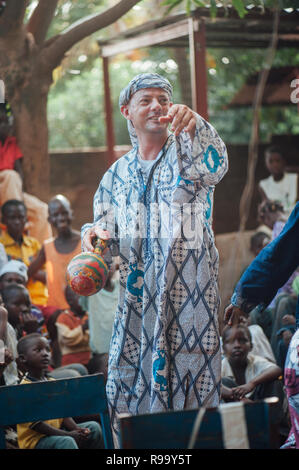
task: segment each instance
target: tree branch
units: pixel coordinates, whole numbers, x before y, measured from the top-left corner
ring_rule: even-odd
[[[9,33],[21,27],[23,23],[24,18],[27,6],[29,0],[11,0],[6,2],[6,6],[3,13],[0,17],[0,37],[5,37]]]
[[[40,44],[44,41],[49,27],[51,23],[59,0],[39,0],[38,4],[34,10],[27,24],[27,30],[32,33],[35,39],[36,44]]]
[[[47,49],[46,53],[48,66],[53,69],[58,66],[66,52],[74,45],[86,37],[87,37],[93,33],[110,25],[130,10],[134,6],[141,0],[121,0],[119,3],[101,13],[89,16],[73,24],[66,30],[62,32],[59,36]]]

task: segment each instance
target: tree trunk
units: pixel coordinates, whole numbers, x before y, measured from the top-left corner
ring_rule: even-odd
[[[50,190],[50,164],[48,150],[47,99],[50,85],[52,81],[52,71],[59,65],[70,48],[84,38],[97,31],[110,25],[141,0],[121,0],[115,5],[98,14],[83,18],[61,33],[46,40],[47,31],[55,13],[58,0],[39,0],[29,22],[24,25],[24,19],[29,0],[11,0],[6,2],[6,7],[0,16],[0,79],[4,81],[6,89],[5,99],[10,105],[14,114],[17,141],[23,154],[24,186],[25,191],[38,197],[44,201],[48,201]]]
[[[35,87],[31,85],[22,91],[21,99],[11,103],[16,125],[16,137],[19,145],[23,153],[24,191],[34,195],[47,202],[50,194],[50,161],[48,151],[48,136],[47,113],[47,98],[48,86],[42,86],[37,82]]]
[[[50,192],[50,169],[48,151],[47,101],[47,96],[52,79],[51,72],[46,66],[41,49],[37,47],[31,34],[26,32],[26,28],[21,28],[0,42],[0,61],[1,77],[5,83],[5,98],[11,106],[14,118],[17,142],[23,154],[24,191],[34,195],[47,202]]]

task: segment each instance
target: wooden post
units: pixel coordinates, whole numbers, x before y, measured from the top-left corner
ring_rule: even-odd
[[[108,158],[107,163],[109,168],[115,160],[115,156],[114,152],[115,142],[113,122],[113,111],[112,107],[111,98],[109,78],[109,61],[108,57],[102,57],[103,63],[104,92],[105,109],[106,121],[106,142]]]
[[[190,17],[189,22],[189,38],[190,60],[191,73],[192,95],[192,101],[193,109],[205,119],[208,120],[208,110],[207,87],[206,51],[205,24],[203,19],[199,20]]]

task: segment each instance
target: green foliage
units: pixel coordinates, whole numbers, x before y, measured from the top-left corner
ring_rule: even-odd
[[[222,0],[220,3],[216,0],[163,0],[161,4],[167,7],[166,14],[168,14],[174,10],[180,7],[184,9],[190,15],[191,10],[202,7],[210,8],[210,13],[211,17],[216,17],[218,8],[222,7],[226,9],[233,7],[237,11],[238,15],[242,18],[247,14],[247,7],[257,6],[262,10],[269,8],[278,7],[282,9],[285,8],[298,8],[298,0]]]
[[[50,149],[105,145],[105,121],[102,68],[96,43],[97,33],[90,38],[74,47],[64,62],[60,71],[60,77],[50,91],[48,109],[50,137]],[[217,129],[226,142],[237,143],[249,143],[253,115],[251,108],[229,109],[228,105],[250,75],[260,70],[263,66],[265,50],[210,49],[207,56],[208,68],[208,97],[210,121]],[[129,140],[126,123],[118,108],[118,100],[119,92],[133,76],[144,71],[154,71],[167,76],[174,86],[174,102],[181,102],[180,84],[174,56],[171,49],[153,48],[148,50],[142,49],[137,58],[130,54],[118,56],[110,62],[110,81],[114,114],[114,130],[117,144],[128,144]],[[299,133],[299,117],[296,104],[284,107],[265,107],[261,109],[260,141],[268,141],[272,134]],[[71,23],[112,3],[108,0],[104,1],[75,0],[59,2],[59,9],[52,26],[51,34],[56,34]],[[299,65],[299,52],[293,49],[277,50],[273,66]],[[212,5],[212,1],[191,0],[187,3],[183,0],[164,0],[164,5],[169,7],[174,4],[186,8],[200,7],[204,4]],[[151,4],[151,0],[143,0],[137,10],[130,12],[130,19],[136,14],[140,20]],[[234,8],[242,15],[242,6],[250,3],[237,0],[233,2],[223,1],[224,6],[234,3]],[[273,6],[277,0],[251,0],[250,4]],[[294,6],[294,0],[281,0],[281,5],[286,8]],[[150,16],[162,14],[154,9]],[[101,38],[107,33],[101,31]]]

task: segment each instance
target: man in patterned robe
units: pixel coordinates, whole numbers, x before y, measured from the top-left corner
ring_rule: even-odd
[[[171,103],[172,87],[168,80],[157,74],[141,74],[134,78],[120,94],[120,109],[127,121],[133,149],[113,164],[103,177],[94,198],[94,223],[82,226],[82,246],[85,251],[93,250],[92,241],[95,237],[110,238],[109,253],[120,256],[120,295],[110,347],[108,379],[106,389],[114,431],[119,435],[117,415],[121,413],[138,414],[205,406],[213,407],[219,405],[221,362],[218,323],[219,296],[217,283],[218,273],[218,255],[211,226],[214,188],[228,170],[227,152],[224,144],[213,127],[185,105]]]

